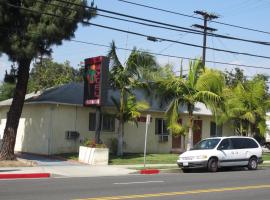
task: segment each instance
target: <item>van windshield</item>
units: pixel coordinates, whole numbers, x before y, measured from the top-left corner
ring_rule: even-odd
[[[196,144],[192,150],[200,150],[213,149],[215,148],[221,139],[220,139],[214,138],[216,139],[207,139],[203,140]]]

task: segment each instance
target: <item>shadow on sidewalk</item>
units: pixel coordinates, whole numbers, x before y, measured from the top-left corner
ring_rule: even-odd
[[[22,171],[18,169],[14,169],[8,170],[6,169],[2,170],[0,168],[0,173],[5,172],[9,172],[20,171]]]

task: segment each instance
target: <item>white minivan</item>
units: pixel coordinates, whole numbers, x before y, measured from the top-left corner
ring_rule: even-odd
[[[250,137],[233,136],[231,137],[218,137],[208,138],[201,141],[197,144],[190,150],[185,152],[180,155],[177,161],[178,167],[182,168],[183,172],[187,172],[194,168],[205,168],[211,172],[216,172],[219,168],[223,167],[244,166],[248,167],[248,169],[253,170],[257,169],[258,164],[263,163],[262,156],[262,149],[258,142],[254,139]]]

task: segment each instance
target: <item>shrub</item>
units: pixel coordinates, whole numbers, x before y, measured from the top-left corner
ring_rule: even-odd
[[[96,143],[95,139],[85,139],[84,144],[83,142],[83,146],[86,146],[92,148],[107,148],[107,146],[103,143],[100,144]]]

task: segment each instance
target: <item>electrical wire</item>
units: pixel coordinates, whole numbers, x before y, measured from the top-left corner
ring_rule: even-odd
[[[225,62],[217,61],[206,60],[205,62],[207,63],[211,63],[218,64],[227,65],[236,67],[242,67],[260,69],[270,69],[270,67],[255,66],[251,65],[238,64],[234,64]],[[174,55],[166,54],[151,52],[147,52],[148,53],[152,55],[159,56],[174,58],[176,58],[186,60],[198,60],[195,58],[179,56]],[[94,46],[110,48],[110,45],[101,44],[97,43],[84,41],[80,40],[70,39],[69,41],[82,44],[90,45]],[[116,47],[117,49],[127,51],[133,51],[133,49],[126,48],[120,47]],[[0,27],[0,29],[4,30],[10,33],[12,31],[9,29],[5,29],[7,28]],[[41,34],[33,33],[35,32],[30,32],[30,34],[35,35],[39,35]],[[146,51],[141,50],[137,49],[137,51],[142,52],[146,52]]]
[[[204,34],[204,32],[190,28],[188,28],[176,25],[166,23],[139,17],[137,17],[117,12],[107,10],[98,8],[93,8],[98,11],[107,13],[124,17],[152,23],[159,24],[159,25],[148,24],[136,21],[129,20],[101,14],[96,14],[105,17],[128,22],[135,23],[143,25],[171,30],[184,32],[202,35]],[[252,40],[248,39],[244,39],[242,38],[229,36],[218,34],[210,33],[206,33],[207,35],[215,37],[219,37],[225,39],[237,40],[240,41],[252,43],[263,45],[270,45],[270,42]],[[68,2],[64,0],[56,0],[56,1],[73,5],[80,7],[91,9],[93,9],[92,7],[88,6],[86,6],[71,2]],[[50,3],[45,2],[49,5]],[[169,27],[174,27],[172,28],[167,28]],[[37,0],[37,1],[41,2],[38,0]]]
[[[244,67],[250,68],[263,69],[270,69],[270,67],[255,66],[249,65],[239,64],[235,64],[224,62],[216,61],[206,60],[206,63],[211,63],[227,65],[233,66]],[[197,60],[196,58],[192,58],[188,57],[178,56],[167,54],[158,53],[152,52],[147,52],[148,53],[152,55],[167,57],[183,59],[184,60]],[[91,45],[95,46],[106,47],[110,48],[110,46],[108,45],[101,44],[90,42],[83,41],[79,40],[72,40],[74,39],[70,40],[70,41],[79,43]],[[132,51],[132,49],[125,48],[121,47],[116,47],[117,49],[122,50],[128,51]],[[145,51],[140,50],[136,50],[140,52],[145,52]]]
[[[203,46],[195,44],[177,41],[169,39],[159,37],[155,36],[151,36],[144,34],[136,32],[124,30],[124,29],[117,28],[103,25],[94,23],[91,23],[87,21],[81,21],[81,23],[98,27],[102,28],[116,31],[120,32],[127,33],[139,36],[146,37],[147,39],[152,38],[154,38],[156,42],[157,41],[163,41],[180,44],[187,46],[189,46],[199,48],[204,48]],[[221,52],[231,53],[236,54],[248,56],[262,58],[266,59],[270,59],[270,57],[268,56],[261,55],[248,53],[244,52],[240,52],[228,50],[221,49],[209,47],[204,47],[207,49],[213,50]],[[26,11],[40,14],[45,15],[47,15],[60,18],[67,20],[74,20],[69,18],[57,15],[52,13],[42,12],[19,6],[16,6],[12,4],[6,3],[4,4],[7,5],[7,6],[16,8],[21,9]]]
[[[149,8],[151,9],[160,11],[168,13],[182,16],[191,18],[203,20],[202,18],[193,16],[194,15],[189,15],[178,12],[168,10],[155,7],[146,5],[145,4],[141,4],[132,2],[125,0],[117,0],[126,3],[131,4],[142,7]],[[247,30],[251,31],[256,32],[267,34],[269,34],[270,36],[270,32],[257,29],[253,28],[246,27],[238,25],[228,24],[230,23],[221,22],[213,20],[210,21],[217,24],[219,24],[236,28]]]

